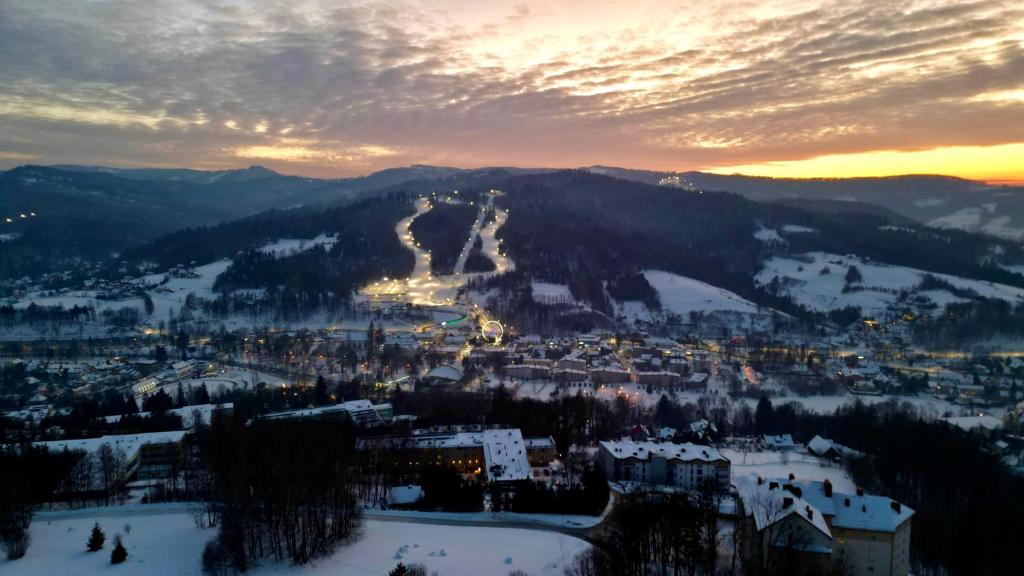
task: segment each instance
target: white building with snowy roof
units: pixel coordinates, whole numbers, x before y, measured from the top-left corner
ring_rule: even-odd
[[[731,466],[730,461],[713,447],[688,443],[680,444],[669,442],[623,440],[601,441],[599,451],[600,461],[608,478],[613,481],[664,486],[685,489],[696,489],[708,481],[714,481],[725,488],[730,483]]]
[[[751,561],[764,560],[776,547],[788,547],[801,554],[818,557],[818,561],[831,563],[841,561],[850,575],[857,576],[905,576],[909,571],[909,548],[913,510],[892,499],[882,496],[865,494],[859,488],[854,495],[834,492],[830,482],[765,479],[753,475],[736,480],[742,529],[748,531],[745,540],[757,544],[740,551]],[[799,516],[799,525],[794,525],[793,515]]]

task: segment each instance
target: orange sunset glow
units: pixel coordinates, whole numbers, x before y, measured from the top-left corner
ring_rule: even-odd
[[[787,177],[944,173],[983,181],[1024,181],[1024,7],[1018,2],[804,2],[566,1],[472,2],[467,0],[358,2],[184,2],[160,0],[146,3],[74,2],[0,2],[3,92],[0,102],[0,168],[31,162],[229,168],[259,163],[284,172],[314,176],[347,176],[398,165],[422,163],[469,167],[495,165],[566,167],[605,164],[657,170],[696,170]]]

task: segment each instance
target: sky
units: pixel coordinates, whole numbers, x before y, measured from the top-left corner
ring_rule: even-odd
[[[920,1],[560,0],[503,2],[470,0],[394,1],[179,0],[101,1],[0,0],[0,166],[65,163],[219,169],[261,164],[286,173],[325,177],[354,175],[413,163],[458,166],[578,167],[598,164],[668,171],[695,170],[800,177],[941,173],[994,182],[1024,181],[1024,4],[1020,0],[965,2]]]

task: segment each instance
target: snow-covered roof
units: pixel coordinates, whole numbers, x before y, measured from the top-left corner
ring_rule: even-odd
[[[108,435],[96,438],[34,442],[35,446],[48,448],[52,452],[62,451],[66,449],[72,451],[83,451],[89,453],[97,452],[103,444],[108,444],[115,450],[120,449],[130,458],[137,452],[141,446],[148,444],[163,444],[181,441],[185,435],[186,431],[167,431],[159,432],[124,435]]]
[[[771,447],[795,447],[796,445],[791,434],[783,434],[779,435],[764,435],[763,440],[764,444]]]
[[[754,475],[738,478],[735,484],[739,496],[743,504],[744,515],[753,517],[757,531],[762,530],[795,514],[818,530],[831,540],[832,536],[823,513],[808,501],[787,490],[782,490],[780,482],[760,479]]]
[[[555,448],[555,440],[549,436],[547,437],[543,437],[525,438],[524,441],[528,449],[538,449]]]
[[[192,405],[168,410],[164,413],[177,415],[182,418],[183,424],[187,426],[195,423],[194,417],[198,411],[198,416],[201,422],[208,423],[211,421],[211,417],[214,411],[223,409],[228,410],[233,410],[233,403],[226,403],[222,404],[214,404]],[[104,418],[107,423],[115,423],[121,420],[122,415],[112,415]],[[140,412],[135,416],[144,417],[148,417],[153,413],[148,412]]]
[[[893,532],[904,522],[914,514],[914,510],[887,497],[867,494],[861,495],[833,492],[831,496],[826,495],[824,482],[816,481],[799,481],[773,480],[781,484],[788,483],[800,489],[801,497],[824,514],[833,518],[830,524],[834,527],[885,532]]]
[[[519,429],[505,429],[501,430],[488,430],[483,432],[483,444],[487,475],[489,481],[512,481],[529,479],[531,470],[527,456],[525,443]]]
[[[635,441],[626,438],[616,441],[601,441],[601,446],[617,459],[634,458],[642,460],[648,460],[653,456],[689,462],[694,461],[702,461],[711,462],[720,461],[729,462],[726,458],[713,447],[688,443],[679,444],[668,442]]]
[[[445,364],[437,366],[425,374],[424,378],[435,378],[453,381],[458,381],[462,379],[464,373],[460,369],[454,366]]]
[[[415,485],[409,485],[407,486],[398,486],[391,488],[388,498],[388,503],[392,505],[412,504],[423,498],[423,491],[421,486]]]
[[[822,455],[835,448],[835,446],[832,440],[824,438],[817,434],[808,444],[807,446],[810,451],[818,455]]]

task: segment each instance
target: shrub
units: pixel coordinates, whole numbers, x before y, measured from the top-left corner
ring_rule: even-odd
[[[128,555],[126,548],[123,545],[120,535],[116,535],[115,538],[115,545],[111,553],[111,564],[119,564],[124,562]]]

